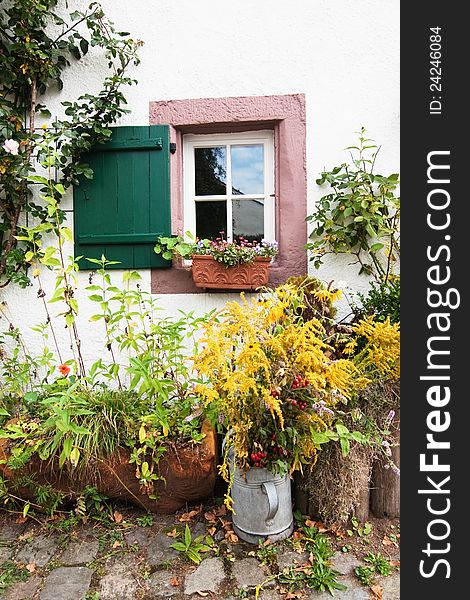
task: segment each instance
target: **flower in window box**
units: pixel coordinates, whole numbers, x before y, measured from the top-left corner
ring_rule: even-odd
[[[162,254],[163,258],[170,260],[179,256],[184,259],[188,259],[195,256],[210,256],[216,261],[222,263],[227,267],[231,267],[247,263],[251,263],[257,258],[274,258],[278,253],[278,245],[276,241],[263,240],[259,241],[255,240],[251,241],[241,236],[237,240],[231,242],[220,237],[213,240],[206,238],[202,239],[194,238],[187,241],[180,235],[172,237],[160,237],[157,242],[154,249],[157,254]]]
[[[277,242],[250,240],[243,237],[231,242],[221,237],[214,240],[206,239],[195,239],[189,242],[180,236],[170,238],[159,238],[155,248],[155,253],[161,253],[163,257],[169,260],[176,257],[192,258],[192,275],[196,287],[222,289],[254,289],[267,285],[270,265],[272,258],[276,256],[278,252]]]

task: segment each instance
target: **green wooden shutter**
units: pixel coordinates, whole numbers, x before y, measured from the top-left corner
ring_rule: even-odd
[[[103,254],[108,260],[121,262],[109,268],[160,268],[171,267],[171,262],[154,253],[153,248],[159,236],[169,236],[171,231],[170,212],[169,150],[169,125],[122,127],[112,128],[112,136],[108,143],[96,147],[86,158],[94,173],[93,179],[81,178],[80,185],[74,187],[74,221],[75,255],[84,257],[80,262],[81,268],[88,269],[97,267],[84,258],[100,259]]]

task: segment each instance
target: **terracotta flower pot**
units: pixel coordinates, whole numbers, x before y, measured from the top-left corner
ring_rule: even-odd
[[[256,257],[252,263],[246,263],[234,266],[227,267],[224,263],[218,262],[208,255],[192,255],[192,275],[195,286],[202,288],[251,290],[268,285],[269,269],[271,258],[267,257]]]

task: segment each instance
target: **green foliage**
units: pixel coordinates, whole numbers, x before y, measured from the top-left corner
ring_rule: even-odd
[[[366,435],[359,431],[351,431],[344,425],[340,423],[335,423],[335,431],[329,433],[330,440],[339,441],[339,443],[341,448],[342,456],[346,457],[349,453],[351,445],[351,442],[357,442],[366,445],[369,441]]]
[[[188,525],[186,524],[183,537],[181,541],[176,541],[169,546],[181,553],[188,559],[199,565],[202,559],[201,553],[207,552],[211,550],[211,546],[207,545],[207,543],[202,543],[205,537],[204,534],[193,539]]]
[[[339,573],[331,568],[331,559],[334,553],[328,540],[325,536],[318,532],[318,528],[304,524],[298,529],[304,548],[311,556],[308,565],[303,565],[299,567],[293,566],[283,570],[278,577],[278,581],[288,585],[290,590],[312,588],[320,592],[324,591],[329,592],[333,597],[335,590],[345,590],[346,586],[338,582],[337,578]]]
[[[364,561],[368,562],[374,568],[375,572],[382,576],[389,576],[392,571],[392,567],[388,559],[379,552],[375,554],[370,552],[364,557]]]
[[[353,255],[360,268],[359,273],[371,275],[379,282],[387,280],[399,255],[399,229],[400,207],[399,198],[395,193],[399,180],[398,173],[385,176],[373,172],[379,148],[371,140],[365,137],[365,128],[360,128],[358,145],[349,147],[351,153],[351,162],[334,167],[331,171],[323,171],[317,181],[318,185],[328,185],[332,191],[318,200],[315,212],[306,218],[315,225],[309,242],[306,247],[311,253],[310,259],[314,262],[315,268],[319,268],[326,253],[336,254],[345,253]]]
[[[278,252],[277,243],[263,240],[250,242],[242,237],[237,241],[230,242],[221,238],[214,240],[206,239],[196,239],[187,231],[186,236],[190,241],[185,240],[182,236],[166,237],[161,237],[158,239],[154,249],[157,254],[162,254],[163,258],[170,260],[175,257],[181,257],[188,260],[193,255],[208,255],[213,257],[213,259],[224,264],[228,267],[246,263],[251,263],[257,257],[267,257],[272,258],[276,256]]]
[[[60,227],[66,215],[62,210],[50,211],[50,202],[59,204],[68,187],[76,182],[79,175],[91,178],[94,174],[81,157],[94,145],[105,142],[110,136],[109,126],[127,111],[122,87],[134,83],[126,74],[130,66],[138,64],[137,50],[141,43],[130,38],[128,32],[117,32],[97,2],[92,2],[84,12],[78,10],[66,15],[67,3],[62,0],[43,0],[37,3],[26,0],[13,0],[0,8],[0,139],[2,143],[0,150],[0,287],[13,282],[25,288],[30,282],[27,272],[44,233]],[[74,101],[63,102],[66,118],[54,122],[52,126],[37,127],[37,121],[52,116],[46,106],[40,103],[41,97],[52,88],[62,89],[64,72],[68,66],[88,53],[90,46],[102,48],[108,71],[98,94],[84,94]],[[37,225],[33,241],[21,235],[20,224],[26,218]],[[47,176],[33,175],[36,160],[44,168]]]
[[[160,477],[157,463],[170,444],[182,445],[200,443],[204,437],[200,427],[206,411],[194,389],[197,380],[189,368],[188,358],[196,347],[196,332],[205,319],[182,313],[179,318],[161,317],[155,297],[140,288],[140,274],[129,271],[124,272],[122,287],[115,287],[106,271],[107,262],[104,258],[97,262],[99,267],[89,279],[89,300],[98,306],[98,312],[90,318],[103,326],[103,343],[109,352],[110,360],[99,359],[93,363],[81,377],[77,372],[77,361],[71,360],[57,366],[56,357],[46,346],[42,355],[36,358],[27,351],[17,330],[11,327],[1,338],[10,343],[0,356],[2,388],[0,418],[4,421],[16,414],[17,420],[3,425],[0,436],[10,440],[9,467],[20,474],[34,456],[72,474],[78,471],[94,476],[96,464],[112,455],[120,448],[127,449],[142,488],[153,499],[155,483]],[[54,333],[50,321],[46,327],[36,327],[46,343],[49,330]],[[59,273],[56,291],[66,287]],[[75,348],[80,349],[79,337]]]
[[[0,592],[5,592],[9,587],[18,582],[25,581],[29,578],[29,573],[25,566],[21,566],[16,564],[12,561],[8,561],[3,563],[0,573]]]
[[[357,517],[353,516],[351,520],[352,529],[347,530],[348,535],[351,536],[355,533],[360,537],[369,536],[372,531],[372,525],[366,521],[362,526],[358,521]]]
[[[356,567],[354,571],[357,578],[363,585],[370,587],[374,582],[376,576],[379,575],[383,577],[389,576],[392,572],[393,568],[388,559],[381,554],[380,552],[375,554],[370,551],[364,558],[365,563],[366,561],[370,565]]]
[[[137,524],[141,527],[152,527],[154,523],[154,519],[153,515],[149,513],[150,514],[147,514],[137,518]]]
[[[372,283],[367,294],[358,293],[360,305],[353,307],[357,320],[373,314],[377,321],[384,322],[389,317],[391,323],[400,323],[400,276],[391,278],[384,282],[377,284]]]
[[[103,514],[109,515],[111,512],[111,508],[109,504],[108,499],[105,495],[101,493],[93,486],[86,486],[78,496],[77,494],[76,505],[74,512],[79,519],[84,520],[89,516],[98,516],[102,518]]]
[[[33,478],[30,485],[30,489],[34,490],[34,495],[35,501],[48,516],[54,516],[59,508],[63,505],[64,500],[66,496],[65,494],[55,489],[50,484],[37,484]]]
[[[373,567],[365,566],[359,566],[354,569],[355,575],[362,585],[369,587],[373,584],[374,572]]]
[[[271,565],[275,563],[276,557],[279,551],[279,546],[274,545],[270,543],[263,542],[260,540],[258,544],[258,549],[255,551],[249,553],[256,557],[262,564],[267,565]]]

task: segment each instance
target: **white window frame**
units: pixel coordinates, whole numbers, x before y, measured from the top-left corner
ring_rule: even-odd
[[[274,157],[274,133],[271,129],[251,132],[216,134],[187,134],[183,136],[183,162],[184,232],[188,231],[194,236],[196,232],[196,201],[221,200],[227,200],[227,218],[226,239],[232,242],[232,199],[264,199],[264,239],[268,241],[275,241],[275,198]],[[232,189],[230,150],[231,145],[255,145],[263,144],[264,150],[264,194],[246,194],[242,196],[229,193]],[[227,146],[227,195],[195,196],[195,168],[194,149],[198,147],[214,147],[223,145]]]

